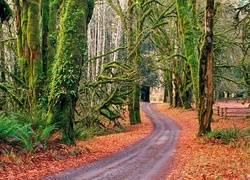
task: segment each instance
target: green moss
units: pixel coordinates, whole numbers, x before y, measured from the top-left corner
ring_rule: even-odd
[[[129,110],[130,112],[130,124],[132,125],[136,124],[141,123],[140,110],[140,86],[137,84],[133,86],[133,90],[131,100],[131,104],[129,105],[131,109]]]
[[[20,58],[19,60],[19,64],[21,71],[22,72],[25,83],[27,83],[29,78],[30,72],[29,68],[28,67],[28,62],[26,58]]]
[[[75,144],[74,129],[74,117],[75,109],[77,98],[78,86],[81,74],[81,71],[84,59],[88,58],[87,57],[87,27],[88,7],[86,1],[78,0],[70,0],[67,2],[67,6],[65,10],[62,14],[61,21],[61,27],[58,40],[59,38],[57,53],[52,72],[52,79],[50,96],[49,105],[49,110],[48,121],[60,124],[63,131],[63,137],[66,143],[71,144]]]
[[[47,67],[46,68],[48,53],[48,30],[49,14],[49,0],[45,0],[41,1],[42,20],[42,57],[44,68],[45,72]]]
[[[33,86],[32,84],[34,96],[38,102],[39,104],[39,99],[41,98],[44,93],[43,92],[44,77],[43,67],[43,63],[41,58],[34,60],[34,67],[33,72],[34,70],[33,74],[34,74],[33,80],[34,78],[33,82]]]
[[[48,38],[47,60],[46,65],[47,65],[46,69],[46,73],[48,77],[48,82],[52,81],[51,80],[51,77],[52,65],[54,61],[56,52],[57,45],[58,31],[57,27],[58,13],[60,7],[63,1],[64,0],[55,0],[49,3],[49,14],[48,25],[48,29],[49,33]]]
[[[40,34],[41,33],[40,26],[40,8],[39,3],[33,1],[31,2],[30,2],[28,10],[28,16],[27,33],[28,31],[27,37],[28,45],[31,50],[35,50],[39,49],[41,45]]]
[[[184,41],[184,45],[185,51],[189,66],[190,66],[192,82],[193,83],[194,99],[197,107],[198,103],[199,83],[199,76],[198,65],[199,67],[198,61],[197,50],[195,43],[195,38],[193,30],[193,28],[189,14],[189,10],[187,1],[177,0],[177,10],[179,19],[181,23],[181,25]]]

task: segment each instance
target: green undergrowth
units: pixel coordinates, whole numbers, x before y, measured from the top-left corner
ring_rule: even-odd
[[[2,114],[1,113],[0,120],[0,143],[2,142],[19,149],[19,153],[25,152],[29,153],[34,151],[38,148],[42,148],[45,149],[48,147],[48,143],[50,138],[57,129],[55,125],[48,125],[42,122],[44,122],[44,121],[41,117],[37,116],[33,118],[30,116],[26,114],[20,113],[13,113],[12,115],[6,116]],[[6,152],[1,153],[8,154],[7,149]]]
[[[242,145],[246,147],[250,147],[250,141],[249,143],[250,137],[250,128],[246,129],[234,128],[225,128],[223,129],[218,129],[208,133],[204,136],[205,141],[206,140],[213,140],[211,141],[217,140],[217,141],[227,145],[233,145],[236,147],[242,146]]]
[[[86,128],[82,127],[76,127],[75,132],[76,139],[81,140],[90,140],[96,136],[103,136],[107,135],[120,133],[122,132],[126,132],[126,129],[122,127],[118,128],[110,128],[112,129],[104,128],[104,129],[97,127],[90,127]]]

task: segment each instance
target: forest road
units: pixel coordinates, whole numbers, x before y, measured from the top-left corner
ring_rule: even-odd
[[[170,163],[174,155],[179,133],[179,126],[169,118],[160,113],[154,109],[154,104],[148,103],[143,103],[141,108],[148,116],[151,120],[154,126],[154,130],[151,135],[129,147],[122,150],[108,157],[84,166],[67,171],[60,174],[56,176],[45,178],[48,180],[117,180],[157,180],[164,179],[166,175],[170,170],[168,166]]]

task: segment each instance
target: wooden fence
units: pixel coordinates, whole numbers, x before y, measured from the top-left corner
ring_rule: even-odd
[[[219,116],[227,118],[234,117],[245,118],[249,118],[250,116],[250,108],[247,107],[243,108],[232,108],[224,107],[222,108],[218,106],[217,106],[213,108],[214,113],[218,115]]]

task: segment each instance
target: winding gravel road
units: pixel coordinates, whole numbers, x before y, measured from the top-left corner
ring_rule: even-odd
[[[147,138],[142,140],[130,147],[124,149],[107,158],[102,159],[93,163],[68,171],[62,173],[56,176],[48,177],[49,180],[55,179],[66,180],[141,180],[152,180],[163,179],[169,170],[168,166],[175,152],[176,142],[178,138],[179,133],[179,129],[178,125],[169,118],[163,115],[154,109],[154,104],[148,103],[144,103],[141,108],[146,113],[153,123],[154,127],[153,133]]]

